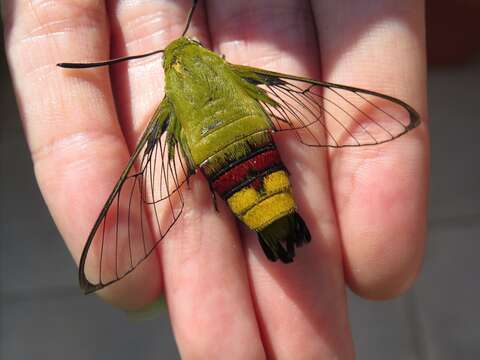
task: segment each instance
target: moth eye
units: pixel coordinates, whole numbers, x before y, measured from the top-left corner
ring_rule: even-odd
[[[204,47],[203,45],[198,38],[194,37],[189,38],[191,37],[188,38],[188,39],[193,42],[203,47]]]

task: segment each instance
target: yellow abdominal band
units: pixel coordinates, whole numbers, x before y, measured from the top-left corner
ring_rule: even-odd
[[[245,187],[231,196],[227,201],[232,211],[251,229],[257,231],[261,230],[276,220],[295,210],[295,205],[293,197],[290,190],[290,185],[288,177],[285,171],[282,170],[271,173],[263,178],[263,189],[262,193],[250,186]]]

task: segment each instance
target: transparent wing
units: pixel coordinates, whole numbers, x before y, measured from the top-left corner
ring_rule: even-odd
[[[170,114],[163,102],[145,131],[125,169],[103,208],[89,236],[81,257],[79,269],[79,279],[81,288],[87,293],[98,290],[123,278],[148,257],[180,217],[184,204],[181,189],[182,184],[187,180],[189,172],[176,140],[166,129],[170,127],[169,120]]]
[[[413,108],[401,100],[376,92],[358,88],[319,81],[247,67],[237,66],[242,76],[262,89],[271,101],[264,101],[260,100],[265,110],[270,117],[276,130],[280,132],[294,130],[301,142],[308,146],[327,147],[348,147],[381,144],[399,137],[415,127],[420,123],[419,116]]]

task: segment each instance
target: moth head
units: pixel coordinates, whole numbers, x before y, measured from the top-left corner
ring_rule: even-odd
[[[187,39],[191,42],[203,47],[205,47],[197,37],[187,37]]]
[[[172,42],[166,47],[164,51],[163,64],[164,69],[166,70],[172,67],[176,63],[187,56],[191,56],[196,50],[194,48],[200,49],[205,47],[197,40],[192,38],[180,37]]]

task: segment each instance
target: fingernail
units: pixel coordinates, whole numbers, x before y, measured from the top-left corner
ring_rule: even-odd
[[[145,306],[145,307],[138,310],[131,311],[127,311],[127,315],[129,319],[137,321],[152,320],[158,318],[163,312],[163,311],[167,309],[165,298],[162,296],[153,302]]]

